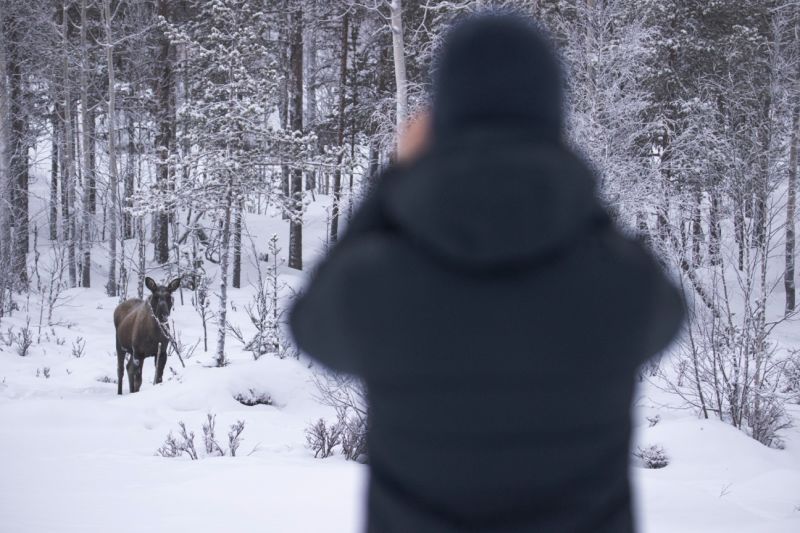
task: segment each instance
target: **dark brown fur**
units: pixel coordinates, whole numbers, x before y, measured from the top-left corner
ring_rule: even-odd
[[[149,276],[145,282],[152,295],[145,300],[130,299],[118,305],[114,312],[114,323],[116,331],[117,372],[118,394],[122,395],[122,384],[125,368],[127,366],[130,393],[138,392],[142,382],[142,368],[145,357],[155,356],[155,364],[156,368],[154,384],[161,383],[166,362],[169,339],[165,333],[166,322],[172,307],[171,293],[180,286],[180,279],[173,280],[166,287],[157,285]],[[125,354],[131,354],[128,364],[124,366]]]

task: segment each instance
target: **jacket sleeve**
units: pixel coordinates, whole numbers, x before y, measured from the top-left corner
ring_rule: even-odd
[[[354,270],[360,260],[358,250],[360,242],[364,237],[388,231],[389,225],[383,214],[379,199],[382,187],[379,183],[375,189],[362,203],[350,220],[344,233],[313,272],[305,291],[296,299],[289,316],[290,329],[299,348],[331,369],[352,374],[359,374],[359,363],[350,338],[358,332],[348,331],[347,319],[350,314],[348,307],[349,292],[358,281],[354,276]]]
[[[645,341],[644,356],[648,358],[660,354],[678,335],[681,330],[686,317],[685,304],[681,293],[664,272],[662,268],[649,252],[645,252],[651,265],[651,288],[650,293],[651,299],[650,312],[648,317],[649,323],[645,331]]]

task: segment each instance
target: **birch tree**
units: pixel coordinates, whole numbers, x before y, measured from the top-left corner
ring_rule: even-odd
[[[394,63],[396,89],[397,93],[396,100],[396,123],[398,130],[405,124],[408,114],[408,83],[406,69],[406,65],[405,44],[403,32],[403,16],[402,0],[391,0],[389,5],[390,11],[390,25],[392,36],[392,44]]]
[[[116,137],[117,133],[116,118],[116,82],[114,58],[114,42],[112,28],[113,17],[112,19],[111,0],[103,0],[103,19],[106,41],[105,45],[108,76],[108,103],[107,110],[108,140],[109,190],[110,202],[108,220],[109,233],[108,276],[106,291],[109,296],[117,296],[118,292],[117,277],[117,229],[119,208],[118,191],[118,174]]]

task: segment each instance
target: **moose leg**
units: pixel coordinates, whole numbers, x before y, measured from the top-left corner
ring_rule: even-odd
[[[126,366],[127,370],[129,386],[129,392],[132,393],[136,392],[137,390],[135,386],[135,380],[136,370],[135,357],[132,353]]]
[[[167,355],[166,350],[161,349],[156,356],[156,370],[154,383],[158,384],[162,382],[163,376],[164,371],[167,360]]]
[[[122,395],[122,391],[124,374],[125,369],[124,366],[125,353],[120,345],[118,340],[116,344],[117,358],[117,383],[118,395]]]
[[[142,383],[143,359],[139,359],[135,358],[131,358],[135,361],[135,377],[134,381],[135,391],[139,393]]]

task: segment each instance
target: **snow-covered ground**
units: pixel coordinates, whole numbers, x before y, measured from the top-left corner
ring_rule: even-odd
[[[228,339],[230,367],[212,368],[211,355],[200,348],[183,369],[174,357],[169,360],[164,384],[153,386],[153,360],[147,360],[140,394],[116,396],[116,385],[102,380],[115,377],[114,332],[111,316],[117,302],[102,293],[104,251],[95,249],[94,289],[70,289],[68,300],[54,312],[58,326],[46,327],[26,358],[17,356],[13,346],[0,345],[0,531],[9,533],[114,532],[154,531],[307,533],[317,531],[350,533],[362,530],[367,467],[337,456],[320,461],[305,446],[304,428],[320,417],[333,418],[332,410],[316,401],[310,361],[264,357],[256,362],[233,338]],[[767,449],[740,432],[717,421],[699,420],[692,412],[680,409],[677,399],[646,383],[641,388],[633,415],[636,428],[635,446],[663,445],[671,461],[665,469],[647,470],[632,459],[637,511],[644,533],[797,533],[800,529],[800,430],[793,428],[784,432],[785,450]],[[202,425],[208,412],[216,415],[217,431],[225,442],[228,426],[238,420],[245,420],[244,440],[236,457],[168,459],[154,454],[181,420],[197,435],[195,444],[202,448]],[[172,315],[183,342],[192,343],[202,336],[202,327],[186,293],[183,306],[178,301]],[[250,217],[247,224],[260,253],[266,250],[267,237],[274,231],[281,237],[285,254],[288,229],[280,218]],[[326,228],[322,204],[313,204],[305,234],[307,259],[318,254]],[[35,339],[39,336],[37,299],[20,300],[21,310],[3,320],[0,329],[19,331],[29,313]],[[247,331],[248,320],[243,308],[253,294],[246,281],[241,290],[232,290],[230,320]],[[251,389],[271,396],[274,405],[243,406],[233,396]],[[79,337],[86,341],[85,353],[79,358],[72,356],[72,347]],[[297,287],[302,276],[282,268],[283,280]],[[253,275],[251,262],[246,260],[245,279]],[[661,420],[652,428],[647,420],[657,414]],[[800,422],[800,406],[793,406],[793,416]],[[156,269],[151,276],[164,281]]]

